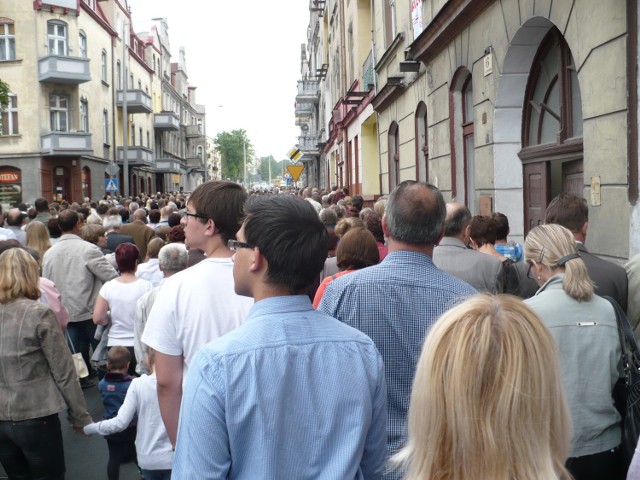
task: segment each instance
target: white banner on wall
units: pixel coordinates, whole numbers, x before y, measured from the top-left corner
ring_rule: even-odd
[[[422,14],[422,10],[423,0],[412,0],[411,5],[411,17],[413,29],[413,39],[415,40],[421,33],[423,29]]]

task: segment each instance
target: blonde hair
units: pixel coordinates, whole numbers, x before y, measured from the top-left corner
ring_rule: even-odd
[[[87,223],[81,227],[79,235],[82,239],[90,243],[97,245],[100,237],[105,236],[105,230],[101,224],[95,224]]]
[[[0,254],[0,304],[5,304],[12,300],[25,297],[36,301],[40,296],[39,282],[40,276],[40,270],[37,262],[27,251],[21,248],[12,248]]]
[[[40,255],[41,260],[45,253],[51,246],[48,228],[42,223],[38,221],[31,221],[26,228],[25,247],[29,247],[35,249]]]
[[[543,264],[553,273],[563,273],[563,288],[566,293],[577,301],[589,300],[593,294],[594,288],[583,260],[580,258],[576,243],[572,233],[565,227],[555,224],[544,224],[536,227],[529,232],[524,242],[524,254],[527,262],[533,261]],[[569,255],[569,259],[564,258]]]
[[[335,233],[339,239],[343,237],[348,231],[354,228],[365,228],[365,224],[360,218],[354,217],[344,217],[338,221],[334,229]]]
[[[165,243],[162,239],[158,237],[154,237],[148,242],[146,254],[145,261],[152,259],[158,258],[159,253],[162,248],[165,244]]]
[[[541,320],[520,300],[511,296],[477,295],[448,311],[438,320],[428,335],[417,365],[408,417],[408,444],[391,462],[408,467],[407,479],[467,480],[506,480],[571,479],[563,464],[568,456],[571,434],[570,415],[564,399],[559,371],[555,342]]]

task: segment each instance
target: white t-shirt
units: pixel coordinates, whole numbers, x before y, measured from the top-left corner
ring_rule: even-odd
[[[135,273],[136,277],[150,281],[154,287],[158,286],[162,281],[164,276],[163,272],[159,269],[159,261],[156,257],[155,259],[150,259],[144,263],[138,264],[137,269]]]
[[[199,263],[164,280],[150,314],[142,336],[142,342],[163,354],[184,357],[183,383],[186,378],[188,366],[193,356],[201,346],[240,326],[245,321],[254,299],[237,295],[234,290],[233,263],[230,258],[207,258]]]
[[[152,284],[148,281],[143,279],[138,279],[134,282],[128,283],[119,282],[116,278],[104,284],[100,290],[99,295],[103,297],[108,303],[111,317],[111,327],[108,334],[108,346],[134,346],[134,320],[136,304],[138,299],[153,288]]]

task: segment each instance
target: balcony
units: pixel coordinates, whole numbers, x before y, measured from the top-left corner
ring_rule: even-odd
[[[362,87],[362,91],[367,92],[371,90],[374,86],[375,82],[375,71],[373,61],[373,54],[371,51],[368,56],[363,65]]]
[[[305,135],[298,138],[298,148],[303,154],[312,156],[320,154],[320,149],[318,146],[318,142],[320,141],[320,137],[317,135]]]
[[[319,80],[315,79],[305,79],[298,81],[298,93],[296,97],[296,103],[303,103],[318,104],[320,95],[319,86]]]
[[[129,146],[127,149],[128,166],[145,166],[147,167],[155,165],[152,150],[141,146]],[[119,163],[123,163],[124,159],[124,147],[117,147],[117,158]]]
[[[295,116],[301,118],[309,118],[312,116],[314,108],[313,104],[307,103],[296,103],[295,110]]]
[[[179,124],[179,117],[175,113],[171,112],[162,112],[154,114],[154,129],[161,131],[178,131],[180,127]]]
[[[89,65],[90,60],[86,58],[52,55],[48,55],[38,60],[38,78],[40,82],[72,85],[76,85],[87,82],[91,80]]]
[[[203,136],[200,125],[187,125],[186,128],[186,137],[189,138],[195,138]]]
[[[204,166],[201,157],[195,156],[191,157],[187,157],[186,160],[186,166],[189,168],[198,168],[204,170]]]
[[[142,113],[151,113],[153,110],[151,96],[144,91],[139,89],[134,89],[132,90],[127,90],[126,94],[127,112],[131,114]],[[124,101],[124,90],[117,90],[116,106],[123,107]]]
[[[41,136],[41,154],[51,156],[66,156],[70,155],[75,156],[93,154],[91,133],[81,132],[52,132]]]
[[[174,173],[178,174],[181,173],[181,165],[179,161],[174,159],[168,158],[157,158],[156,161],[156,173]]]

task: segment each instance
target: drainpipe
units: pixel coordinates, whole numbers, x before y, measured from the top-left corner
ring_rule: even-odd
[[[347,65],[346,56],[345,11],[344,6],[345,0],[340,0],[341,12],[340,14],[341,18],[341,56],[342,70],[341,68],[342,76],[342,97],[346,96],[347,86]],[[350,164],[347,157],[348,135],[347,129],[343,122],[342,132],[343,142],[342,149],[343,166],[345,169],[345,176],[342,180],[344,184],[343,187],[349,187],[350,168]],[[343,106],[341,104],[340,108],[344,112]]]

